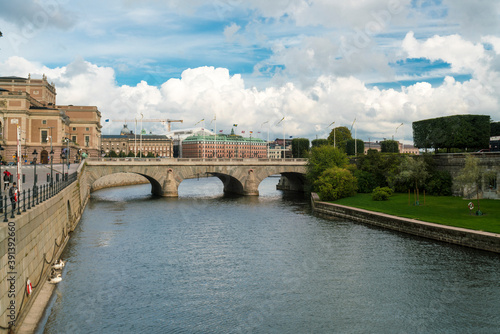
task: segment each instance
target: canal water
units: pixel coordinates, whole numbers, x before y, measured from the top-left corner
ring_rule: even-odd
[[[361,333],[498,333],[500,326],[500,256],[489,253],[423,239],[342,220],[328,221],[311,215],[307,197],[285,196],[274,188],[279,179],[270,177],[262,182],[259,197],[229,197],[223,195],[221,182],[214,178],[184,181],[179,188],[179,198],[172,199],[151,197],[149,185],[106,189],[93,193],[88,206],[63,255],[67,264],[38,333]]]

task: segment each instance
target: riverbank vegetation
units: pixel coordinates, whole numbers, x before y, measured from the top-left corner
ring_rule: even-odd
[[[374,201],[371,194],[360,194],[355,196],[339,199],[331,203],[339,204],[392,215],[445,225],[496,233],[500,233],[500,204],[498,200],[482,199],[480,208],[475,207],[470,211],[469,204],[471,200],[450,196],[434,196],[426,195],[424,201],[424,196],[421,195],[420,205],[414,205],[414,197],[413,193],[395,193],[386,201]],[[474,213],[479,209],[482,211],[483,215],[478,216]]]

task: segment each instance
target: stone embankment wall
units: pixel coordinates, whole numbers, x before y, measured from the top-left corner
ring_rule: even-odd
[[[424,222],[412,219],[398,217],[380,213],[329,203],[319,201],[317,194],[313,193],[311,199],[314,213],[321,217],[329,219],[336,218],[341,218],[402,232],[418,236],[474,248],[493,252],[500,253],[500,234],[477,231]]]
[[[137,174],[127,173],[115,173],[117,174],[112,174],[103,178],[98,179],[91,187],[91,191],[94,191],[106,188],[123,186],[150,183],[146,178],[142,176]]]
[[[51,266],[60,256],[69,239],[70,233],[74,230],[80,219],[87,202],[92,191],[108,187],[128,185],[149,182],[144,177],[134,174],[116,174],[97,180],[92,186],[88,180],[88,173],[83,172],[85,167],[82,163],[79,169],[77,181],[68,186],[55,196],[23,212],[8,221],[0,223],[0,334],[8,333],[7,327],[15,319],[15,326],[12,331],[17,331],[50,273]],[[33,289],[29,297],[25,292],[28,279],[31,281]],[[4,220],[1,214],[0,221]]]
[[[81,197],[78,181],[68,186],[55,196],[33,207],[5,222],[0,223],[0,326],[4,328],[14,321],[19,326],[50,273],[51,265],[60,255],[69,239],[69,233],[74,230],[80,218],[87,199]],[[31,282],[33,287],[31,295],[27,295],[26,291],[28,278]],[[1,329],[0,333],[7,333],[7,330]]]

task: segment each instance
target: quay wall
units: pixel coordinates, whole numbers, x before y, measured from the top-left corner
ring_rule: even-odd
[[[137,174],[125,173],[114,174],[97,180],[90,185],[88,172],[84,173],[85,165],[81,164],[77,172],[77,180],[68,186],[53,197],[23,212],[11,219],[9,213],[7,222],[0,222],[0,334],[8,333],[7,328],[15,317],[15,324],[11,332],[17,332],[42,288],[50,273],[51,264],[60,257],[70,237],[70,233],[74,230],[78,223],[92,191],[110,187],[138,184],[149,183],[147,179]],[[28,278],[31,282],[33,287],[31,295],[26,294],[26,286]],[[0,214],[0,221],[5,217]]]
[[[445,242],[474,248],[493,252],[500,253],[500,234],[472,230],[448,226],[399,217],[331,203],[321,202],[317,194],[311,193],[311,201],[314,213],[319,216],[328,219],[340,218],[385,228],[418,236]]]
[[[48,277],[51,265],[61,254],[69,238],[69,233],[73,231],[79,221],[88,197],[82,197],[78,180],[68,186],[53,197],[23,212],[21,207],[21,215],[16,215],[12,219],[8,214],[8,222],[0,222],[0,229],[0,333],[8,333],[4,328],[9,326],[15,320],[14,332],[22,322]],[[31,295],[27,295],[26,286],[28,278],[31,282],[33,287]]]

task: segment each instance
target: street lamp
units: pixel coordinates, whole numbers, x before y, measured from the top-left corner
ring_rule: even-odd
[[[3,208],[2,195],[1,191],[2,191],[3,184],[0,184],[0,213],[3,213]],[[1,166],[3,163],[3,156],[0,154],[0,176],[2,176],[1,170]],[[0,153],[4,150],[4,149],[0,144]]]
[[[333,128],[334,132],[334,147],[336,147],[336,137],[335,139],[336,135],[336,131],[335,130],[336,128],[335,127]],[[327,129],[331,126],[335,124],[335,121],[334,121],[329,125],[328,125]]]
[[[37,181],[36,166],[38,152],[37,152],[35,148],[32,154],[33,154],[34,173],[33,194],[36,194],[37,184],[36,186]]]
[[[50,152],[51,158],[50,157],[51,167],[51,172],[50,185],[52,188],[53,182],[53,158],[54,152],[52,148]]]

